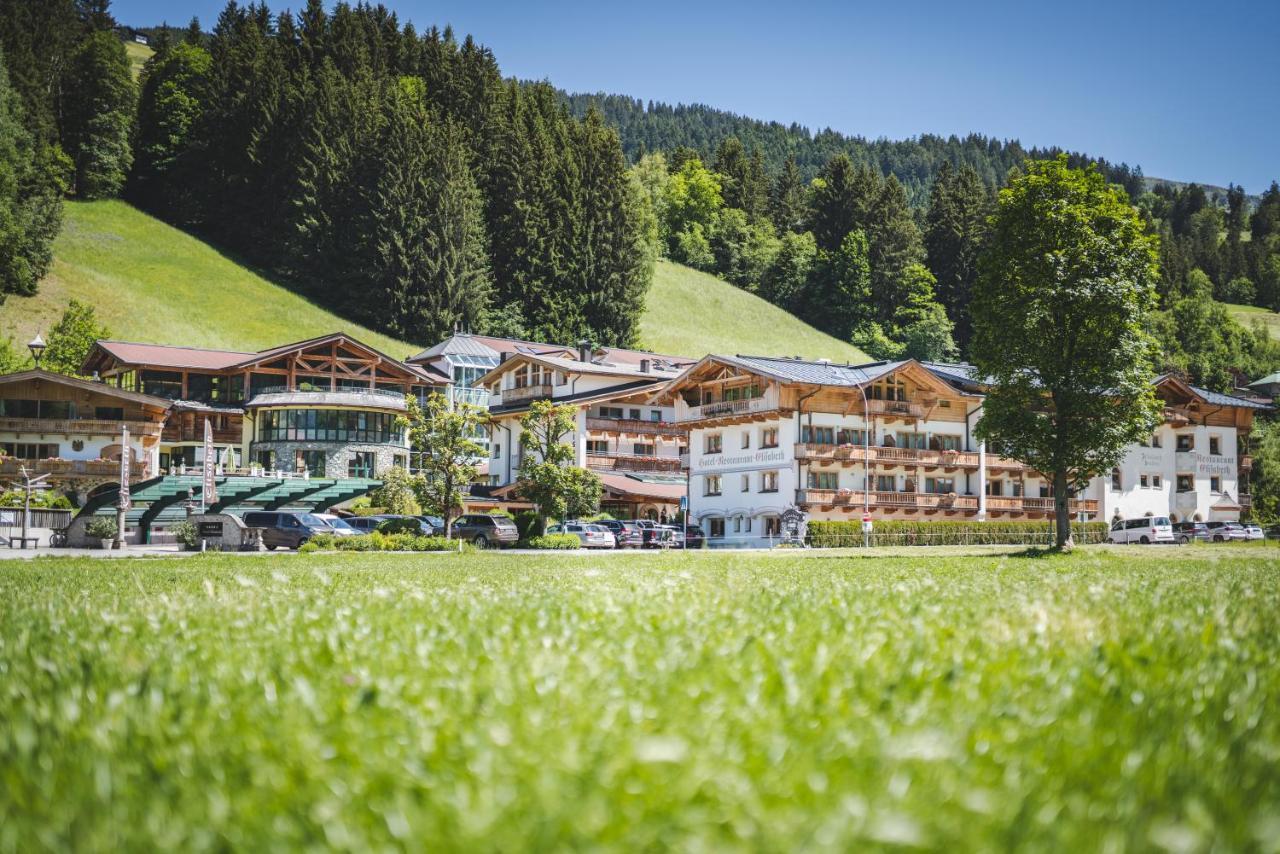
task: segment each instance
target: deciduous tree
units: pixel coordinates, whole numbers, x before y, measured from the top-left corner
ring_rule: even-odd
[[[59,320],[49,331],[46,337],[47,348],[41,360],[41,366],[48,370],[74,376],[79,375],[81,368],[96,340],[110,337],[109,329],[98,323],[95,308],[72,298]]]
[[[399,421],[408,431],[410,446],[420,474],[412,482],[417,499],[424,511],[439,516],[444,520],[446,537],[450,537],[453,520],[463,511],[465,498],[478,470],[478,462],[484,455],[483,447],[475,440],[488,415],[476,407],[461,401],[451,406],[445,395],[434,393],[427,397],[424,408],[412,395],[406,397],[406,413]]]

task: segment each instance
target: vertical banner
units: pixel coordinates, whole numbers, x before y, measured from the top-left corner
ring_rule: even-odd
[[[126,511],[131,509],[130,483],[131,453],[127,426],[122,426],[120,467],[118,501],[118,508]]]
[[[204,426],[203,480],[201,498],[202,510],[206,510],[209,505],[216,503],[217,499],[215,481],[217,457],[214,447],[213,432],[209,419],[205,418]]]

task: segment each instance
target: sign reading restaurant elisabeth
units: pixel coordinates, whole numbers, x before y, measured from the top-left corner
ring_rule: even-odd
[[[751,452],[728,454],[724,453],[703,455],[699,458],[698,467],[699,471],[712,471],[728,469],[772,468],[787,462],[786,456],[781,449],[773,448],[758,450]]]

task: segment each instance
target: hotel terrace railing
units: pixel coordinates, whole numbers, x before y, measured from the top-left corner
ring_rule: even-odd
[[[587,466],[592,469],[603,470],[678,472],[683,468],[680,457],[667,457],[620,454],[587,454]]]
[[[586,427],[588,431],[592,431],[630,435],[653,435],[683,437],[688,433],[688,429],[675,423],[666,421],[648,421],[640,419],[617,419],[593,416],[586,418]]]
[[[869,506],[873,508],[946,509],[977,511],[979,507],[978,496],[912,492],[894,492],[872,491],[869,497]],[[796,491],[796,504],[862,507],[865,499],[861,491],[849,490],[805,489]],[[1052,512],[1054,508],[1053,498],[1011,497],[987,496],[987,511]],[[1071,512],[1097,513],[1097,501],[1092,499],[1072,499],[1070,503]]]
[[[916,465],[947,468],[956,467],[977,468],[980,456],[977,452],[878,446],[872,445],[869,449],[870,461],[882,465]],[[825,461],[848,462],[856,464],[863,462],[868,450],[862,445],[854,444],[832,445],[828,444],[798,443],[795,449],[796,459],[820,462]],[[1026,467],[1020,462],[992,454],[986,454],[986,466],[990,469],[1004,469],[1021,470]]]
[[[677,403],[676,416],[678,422],[685,422],[770,412],[778,410],[778,400],[775,392],[771,389],[762,397],[746,399],[713,402],[695,406]]]
[[[272,386],[254,390],[252,396],[275,394],[365,394],[386,396],[403,400],[405,392],[364,386],[340,386],[331,389],[325,388],[290,388],[286,386]]]
[[[20,476],[24,465],[28,474],[34,475],[47,474],[58,476],[98,477],[117,478],[120,472],[120,462],[116,460],[68,460],[54,459],[26,460],[7,457],[0,459],[0,476]],[[133,461],[130,465],[130,479],[142,479],[149,475],[147,463]]]
[[[874,415],[885,415],[919,419],[924,417],[929,404],[922,401],[896,401],[871,399],[867,401],[867,413]]]
[[[506,405],[523,401],[551,397],[554,389],[550,383],[542,383],[519,387],[508,388],[500,390],[500,403]]]
[[[0,431],[46,435],[60,435],[69,437],[75,435],[119,435],[122,427],[127,427],[131,435],[159,436],[162,428],[160,423],[144,421],[123,421],[88,419],[33,419],[0,417]]]

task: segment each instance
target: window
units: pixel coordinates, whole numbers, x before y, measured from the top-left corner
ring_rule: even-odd
[[[1220,445],[1220,437],[1216,436],[1209,436],[1209,454],[1215,456],[1221,454]]]
[[[762,516],[763,528],[763,534],[770,537],[781,536],[780,517],[776,516]]]
[[[923,449],[927,448],[927,442],[925,433],[909,432],[899,432],[897,437],[898,439],[898,447],[904,448]]]
[[[1118,467],[1114,467],[1111,472],[1111,489],[1114,491],[1122,491],[1122,482],[1121,471]]]
[[[59,445],[46,443],[6,443],[0,444],[0,449],[3,449],[5,455],[16,459],[27,460],[39,460],[59,457]]]
[[[144,393],[171,399],[180,399],[183,391],[182,375],[180,372],[174,372],[145,370],[141,372],[142,389]],[[279,379],[276,384],[284,384]]]
[[[632,420],[641,420],[641,410],[638,408],[632,408],[629,412],[629,418]]]
[[[778,490],[778,471],[767,471],[761,473],[760,479],[761,483],[760,492],[765,493],[776,493]]]
[[[1148,476],[1145,474],[1141,474],[1139,477],[1139,484],[1140,488],[1148,488]]]
[[[348,477],[359,478],[372,478],[374,473],[375,461],[375,454],[372,452],[355,452],[350,460],[348,464]]]
[[[778,447],[778,429],[770,427],[761,429],[761,448],[774,448]]]
[[[406,455],[402,454],[395,454],[392,458],[392,466],[403,470],[408,470],[408,459]]]
[[[743,516],[734,516],[733,519],[734,526],[733,527],[734,533],[742,533],[742,528]]]
[[[325,451],[315,450],[298,450],[295,457],[295,472],[307,471],[313,476],[324,477],[326,469]]]
[[[955,488],[954,479],[946,477],[926,477],[925,482],[925,492],[936,494],[945,494],[954,492]]]
[[[864,445],[866,441],[866,431],[859,429],[839,429],[836,435],[836,443],[840,445]]]
[[[608,440],[596,440],[588,439],[586,443],[586,453],[596,455],[606,455],[609,453]]]
[[[1217,494],[1221,493],[1221,476],[1210,476],[1210,493]]]
[[[492,445],[491,454],[492,458],[497,459],[501,457],[501,443],[495,443]],[[587,444],[590,445],[590,442]]]
[[[741,479],[740,492],[746,493],[750,491],[750,474],[742,474]]]
[[[741,449],[749,449],[751,446],[751,432],[749,431],[743,431],[741,435]]]
[[[632,452],[635,456],[655,456],[655,445],[652,443],[638,443],[633,443]]]
[[[951,408],[952,401],[945,399],[939,401],[939,408]]]
[[[1178,474],[1176,477],[1176,490],[1179,492],[1190,492],[1194,491],[1194,480],[1192,474]]]
[[[725,520],[722,518],[712,518],[707,520],[708,537],[712,538],[723,538],[725,534]]]
[[[1162,489],[1162,478],[1160,474],[1155,474],[1151,476],[1152,484],[1153,489]]]
[[[717,454],[722,452],[723,448],[722,434],[706,434],[704,445],[704,452],[707,454]]]
[[[653,409],[655,410],[650,410],[650,421],[655,422],[660,422],[662,419],[662,414],[661,410]]]
[[[1194,450],[1195,443],[1193,434],[1179,434],[1176,438],[1176,452],[1186,452]]]
[[[801,442],[807,444],[835,444],[835,430],[831,427],[827,427],[804,425],[801,430]]]
[[[71,401],[0,399],[0,416],[31,419],[47,419],[70,420],[78,417],[76,405]]]
[[[830,490],[834,490],[838,488],[838,473],[832,472],[809,471],[808,476],[808,488],[813,489]]]
[[[623,418],[623,411],[621,407],[601,406],[599,411],[602,418],[621,419]]]
[[[881,492],[897,492],[896,475],[885,475],[881,474],[876,476],[876,491]]]
[[[120,421],[124,420],[124,411],[123,407],[119,407],[97,406],[94,411],[94,416],[96,420],[114,421]]]
[[[403,428],[397,426],[394,414],[343,410],[290,410],[264,410],[259,417],[259,441],[310,441],[396,443],[403,441]]]
[[[1150,446],[1154,448],[1162,448],[1162,439],[1159,433],[1154,433],[1151,439]]]
[[[717,475],[707,475],[704,479],[704,496],[717,496],[721,495],[721,478]]]

